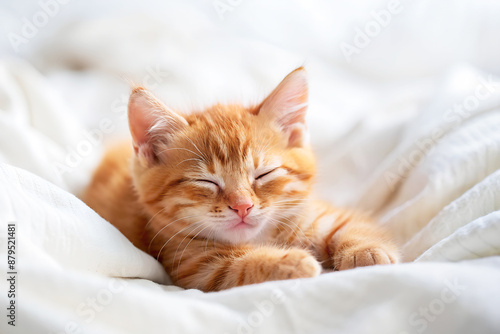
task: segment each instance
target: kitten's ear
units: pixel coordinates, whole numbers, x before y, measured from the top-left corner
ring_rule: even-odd
[[[186,120],[182,117],[168,108],[149,91],[141,87],[135,87],[130,96],[128,106],[128,114],[129,126],[132,137],[134,150],[139,158],[143,158],[148,165],[159,160],[160,147],[167,145],[170,138],[175,132],[188,125]]]
[[[286,76],[282,81],[264,101],[260,107],[259,116],[265,118],[265,121],[275,122],[282,130],[288,138],[288,147],[299,147],[304,146],[307,142],[307,131],[305,117],[307,108],[308,88],[306,72],[302,66]]]

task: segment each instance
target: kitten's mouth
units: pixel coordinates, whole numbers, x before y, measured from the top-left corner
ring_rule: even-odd
[[[239,229],[252,228],[255,226],[248,223],[243,220],[241,220],[235,224],[230,228],[233,229]]]

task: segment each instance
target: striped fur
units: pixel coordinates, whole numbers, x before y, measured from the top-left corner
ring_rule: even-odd
[[[114,225],[138,247],[158,259],[176,284],[185,288],[195,288],[205,291],[216,291],[233,287],[273,280],[314,277],[324,269],[343,270],[365,265],[396,263],[398,259],[397,250],[384,232],[367,217],[358,213],[335,208],[313,199],[311,194],[315,173],[314,156],[306,141],[305,120],[307,89],[304,69],[298,69],[290,74],[260,106],[248,108],[237,105],[216,105],[202,112],[182,116],[170,110],[142,87],[134,88],[129,105],[129,115],[133,144],[124,143],[111,149],[97,170],[84,198],[89,205]]]

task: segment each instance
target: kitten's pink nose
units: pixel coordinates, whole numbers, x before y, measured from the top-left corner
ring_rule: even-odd
[[[230,208],[234,211],[242,218],[243,218],[248,215],[250,211],[254,205],[250,200],[247,200],[243,202],[238,202],[238,203],[234,205],[230,205]]]

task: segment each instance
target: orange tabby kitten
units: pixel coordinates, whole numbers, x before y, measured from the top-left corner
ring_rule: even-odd
[[[310,193],[315,173],[314,156],[308,144],[305,120],[308,90],[305,69],[299,68],[288,75],[260,105],[248,108],[237,105],[216,105],[202,112],[183,116],[171,110],[141,86],[133,89],[129,102],[128,113],[133,145],[127,143],[108,152],[94,176],[85,196],[87,204],[113,224],[138,247],[158,259],[176,284],[182,287],[213,291],[249,284],[273,280],[313,277],[321,273],[321,268],[343,270],[361,266],[395,263],[398,259],[397,250],[383,231],[367,217],[355,212],[338,209],[312,199]]]

